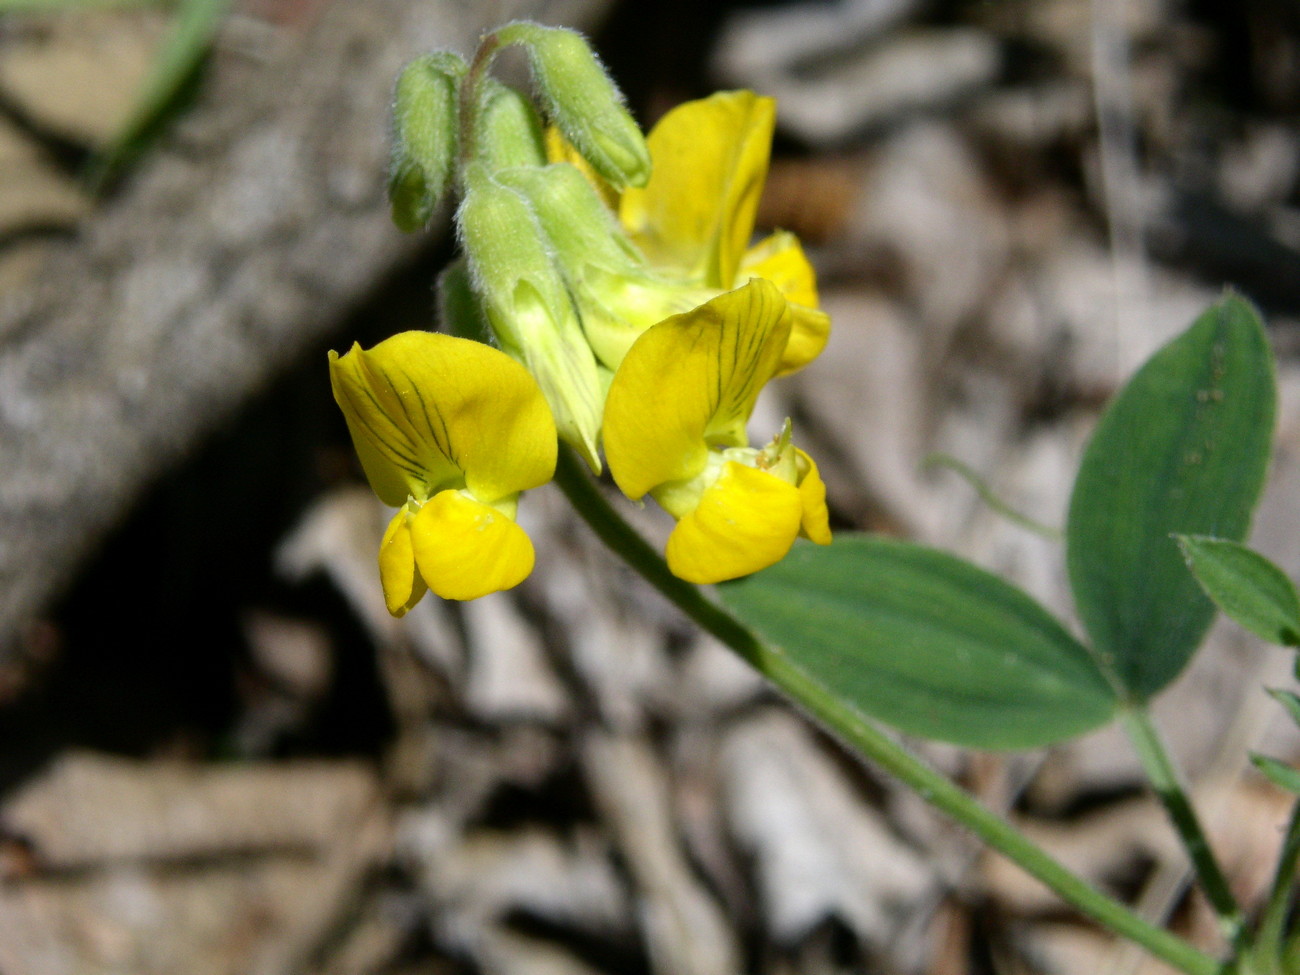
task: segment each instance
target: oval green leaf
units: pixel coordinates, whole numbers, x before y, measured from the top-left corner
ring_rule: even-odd
[[[1215,611],[1183,564],[1173,534],[1207,534],[1236,541],[1244,539],[1269,461],[1276,398],[1271,355],[1258,317],[1248,302],[1230,293],[1150,359],[1117,396],[1100,421],[1082,461],[1071,500],[1066,533],[1068,571],[1079,615],[1111,678],[1137,700],[1153,695],[1175,678],[1195,652]]]
[[[1300,646],[1300,599],[1292,582],[1280,568],[1263,556],[1236,542],[1204,536],[1178,536],[1177,541],[1192,573],[1205,592],[1226,615],[1244,628],[1265,640],[1283,646]]]
[[[897,541],[864,536],[838,536],[831,546],[798,545],[784,561],[755,575],[718,587],[723,599],[743,621],[826,690],[873,717],[913,735],[985,749],[1031,748],[1072,737],[1108,721],[1116,702],[1085,649],[1051,614],[1024,592],[977,567],[947,553]]]

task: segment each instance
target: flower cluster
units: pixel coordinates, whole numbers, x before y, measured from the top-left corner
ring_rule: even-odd
[[[468,599],[514,586],[532,571],[534,548],[514,519],[519,494],[553,476],[558,438],[569,445],[599,474],[603,459],[620,491],[635,501],[649,495],[677,520],[665,553],[671,571],[690,582],[711,583],[743,576],[781,560],[799,535],[823,545],[830,541],[824,488],[812,459],[791,443],[790,422],[764,448],[751,447],[746,427],[764,384],[813,360],[826,344],[830,323],[818,306],[814,274],[795,237],[779,232],[750,247],[774,126],[774,103],[749,92],[727,92],[677,107],[643,139],[584,40],[572,32],[517,22],[488,35],[472,64],[444,51],[408,65],[397,85],[393,179],[389,187],[396,222],[407,230],[422,226],[450,188],[462,197],[455,219],[465,255],[440,281],[445,323],[457,336],[414,331],[330,359],[334,392],[371,485],[383,501],[399,509],[381,542],[380,569],[388,609],[399,617],[430,589],[443,598]],[[485,74],[496,49],[520,43],[529,56],[542,107]]]

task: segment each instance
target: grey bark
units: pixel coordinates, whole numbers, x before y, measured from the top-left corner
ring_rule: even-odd
[[[469,53],[483,29],[519,16],[585,28],[608,4],[602,0],[475,2],[468,0],[320,0],[306,27],[260,43],[234,20],[220,39],[212,78],[180,126],[134,175],[129,186],[88,220],[75,240],[51,254],[30,289],[0,297],[0,661],[13,649],[27,621],[42,611],[142,488],[327,331],[386,273],[420,244],[391,227],[385,197],[387,111],[393,79],[402,63],[420,52],[445,46]]]

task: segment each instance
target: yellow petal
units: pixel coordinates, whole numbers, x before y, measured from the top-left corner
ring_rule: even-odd
[[[745,253],[740,272],[741,277],[761,277],[775,284],[790,304],[793,318],[791,335],[777,374],[784,375],[798,370],[816,358],[825,349],[830,333],[830,319],[820,308],[814,271],[795,235],[782,231],[769,236]]]
[[[678,577],[693,583],[710,584],[740,577],[774,564],[787,554],[799,532],[803,508],[799,489],[764,471],[729,462],[716,483],[705,491],[696,510],[681,519],[667,541],[666,557],[670,570]]]
[[[427,586],[416,570],[411,533],[409,526],[409,508],[405,504],[391,520],[381,542],[379,553],[379,566],[381,583],[387,608],[392,615],[399,618],[416,605],[427,591]]]
[[[745,426],[761,389],[773,375],[788,340],[790,325],[788,306],[773,284],[756,278],[746,286],[720,296],[683,315],[673,316],[651,327],[631,346],[610,385],[604,412],[603,435],[607,462],[618,487],[635,500],[662,483],[693,478],[706,467],[709,446],[741,446],[747,443]]]
[[[801,533],[815,543],[821,545],[831,544],[832,537],[829,526],[829,515],[826,503],[826,489],[815,463],[811,457],[803,451],[796,448],[796,452],[801,461],[807,463],[807,471],[799,481],[798,488],[801,504]]]
[[[423,411],[412,410],[413,397],[393,385],[385,375],[372,367],[370,357],[382,347],[383,343],[368,353],[357,344],[341,358],[334,351],[329,352],[330,375],[334,397],[344,415],[350,435],[372,488],[385,503],[395,507],[403,505],[409,496],[426,497],[431,483],[457,477],[458,473],[439,444],[423,434]]]
[[[424,580],[435,594],[445,599],[468,600],[516,586],[532,571],[535,557],[533,546],[526,533],[515,523],[495,508],[467,497],[459,491],[449,490],[440,493],[422,506],[411,524],[414,559]]]
[[[555,471],[556,427],[542,394],[527,370],[502,352],[484,344],[437,333],[413,331],[397,334],[365,352],[358,346],[341,358],[331,354],[331,376],[335,393],[372,486],[387,504],[402,505],[410,495],[422,500],[444,488],[463,485],[479,499],[489,502],[547,482]]]
[[[775,102],[747,91],[722,92],[705,99],[682,104],[665,115],[646,138],[654,167],[645,188],[625,190],[620,201],[620,220],[653,263],[675,267],[706,285],[723,289],[733,287],[742,254],[749,242],[768,164],[775,119]]]

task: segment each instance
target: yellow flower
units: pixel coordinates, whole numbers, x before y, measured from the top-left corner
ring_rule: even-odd
[[[389,525],[380,547],[379,566],[387,608],[396,616],[404,615],[430,589],[445,599],[471,599],[519,584],[532,570],[535,554],[530,540],[514,519],[519,493],[547,482],[555,470],[557,438],[555,423],[536,382],[522,366],[497,349],[469,340],[429,332],[406,332],[393,336],[366,352],[356,345],[342,357],[330,351],[330,369],[333,391],[370,484],[382,501],[399,509]]]
[[[806,366],[822,351],[829,335],[829,318],[819,310],[814,272],[794,235],[780,231],[749,247],[759,201],[767,173],[775,116],[775,101],[748,91],[733,91],[682,104],[665,115],[646,137],[652,161],[651,177],[643,188],[628,188],[619,197],[618,212],[622,225],[656,269],[684,278],[687,282],[720,291],[735,289],[754,276],[774,282],[791,305],[791,334],[776,371],[782,375]]]
[[[789,340],[793,320],[789,305],[774,284],[756,277],[743,287],[721,295],[687,313],[671,317],[649,328],[630,348],[611,383],[604,410],[603,437],[608,468],[623,493],[634,500],[650,494],[679,521],[668,542],[666,554],[671,571],[690,582],[711,583],[746,575],[781,560],[801,533],[822,545],[830,542],[824,487],[811,458],[791,445],[788,426],[766,449],[749,448],[746,425],[762,387],[777,373]]]

